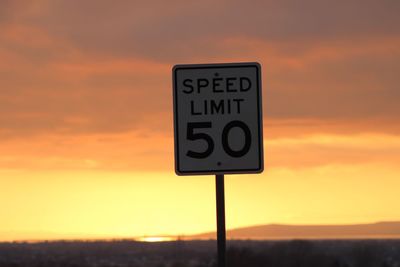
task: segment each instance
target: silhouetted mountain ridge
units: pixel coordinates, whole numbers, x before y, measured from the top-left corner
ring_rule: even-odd
[[[230,230],[227,231],[227,238],[230,239],[337,239],[344,238],[348,239],[371,238],[400,238],[400,222],[380,222],[368,224],[329,225],[296,225],[274,224],[263,225],[239,228]],[[212,239],[216,236],[215,232],[211,232],[190,236],[189,239]]]

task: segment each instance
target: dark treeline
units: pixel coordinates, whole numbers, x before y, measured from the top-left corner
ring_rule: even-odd
[[[0,243],[0,266],[15,267],[95,267],[212,267],[216,267],[216,241],[181,241],[154,243],[149,243],[129,241],[59,241],[57,242],[27,243]],[[389,267],[400,266],[400,240],[343,240],[309,241],[296,240],[292,241],[228,241],[227,262],[229,267],[242,267],[246,266],[265,267]]]

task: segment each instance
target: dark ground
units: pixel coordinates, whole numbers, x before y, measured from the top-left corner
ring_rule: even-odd
[[[56,267],[60,266],[71,267],[112,267],[207,267],[216,267],[216,241],[180,241],[156,243],[148,243],[129,241],[75,241],[63,242],[24,243],[0,243],[0,267]],[[400,240],[345,240],[307,241],[295,240],[293,241],[228,241],[227,263],[229,267],[249,266],[254,267],[369,267],[400,267]]]

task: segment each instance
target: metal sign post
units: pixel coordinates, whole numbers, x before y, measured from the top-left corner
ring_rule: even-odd
[[[224,185],[224,175],[216,175],[216,200],[217,222],[217,234],[218,256],[218,267],[226,267],[226,240],[225,217],[225,208]]]
[[[217,237],[218,249],[218,267],[226,267],[226,241],[224,187],[224,174],[238,174],[259,173],[263,172],[263,150],[261,80],[261,65],[255,62],[248,63],[200,64],[178,65],[174,66],[173,71],[174,132],[175,150],[175,171],[177,175],[216,175]]]

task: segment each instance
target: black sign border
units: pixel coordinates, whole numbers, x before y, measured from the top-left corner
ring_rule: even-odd
[[[173,114],[174,122],[174,144],[175,154],[175,171],[177,175],[203,175],[226,174],[262,173],[264,169],[263,152],[263,131],[262,108],[262,98],[261,75],[261,65],[256,62],[245,62],[241,63],[226,63],[204,64],[183,64],[175,65],[172,70],[173,74],[173,100],[174,116]],[[257,97],[258,122],[259,142],[259,168],[253,169],[218,170],[201,170],[181,171],[179,167],[179,137],[178,128],[179,130],[178,120],[177,103],[178,105],[177,80],[177,73],[179,70],[196,69],[240,68],[245,68],[247,67],[256,69],[256,76],[258,92]]]

